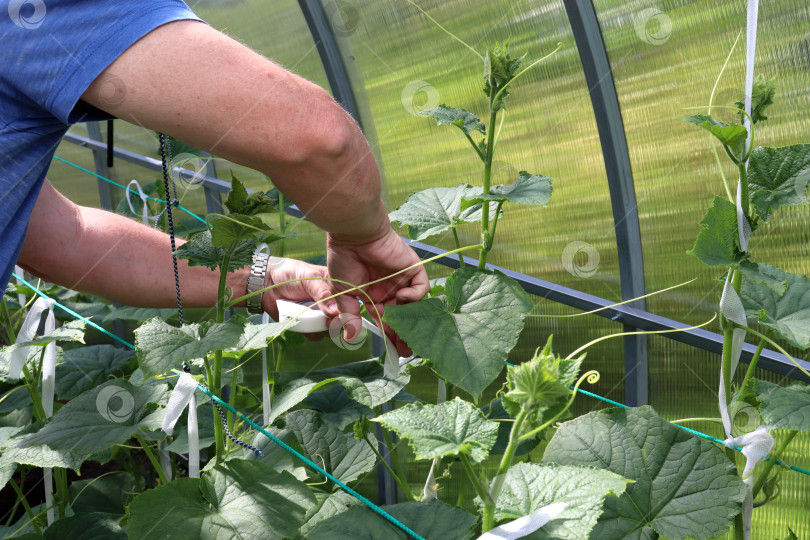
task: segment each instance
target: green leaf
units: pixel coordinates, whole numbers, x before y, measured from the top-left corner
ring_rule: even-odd
[[[746,486],[739,477],[734,466],[725,456],[722,450],[709,442],[692,435],[660,418],[650,406],[637,408],[613,408],[591,413],[562,424],[547,447],[543,460],[563,465],[596,466],[634,481],[618,499],[610,497],[605,500],[605,509],[592,533],[592,538],[651,538],[654,531],[662,537],[680,539],[690,536],[698,539],[713,538],[726,532],[741,509],[746,493]]]
[[[770,265],[759,265],[760,272],[775,280],[787,283],[787,290],[781,295],[760,283],[744,279],[741,286],[740,295],[748,317],[757,319],[760,324],[775,331],[777,335],[784,339],[790,344],[803,350],[810,348],[810,280],[807,276],[788,273]]]
[[[137,492],[135,480],[131,474],[124,472],[118,471],[112,474],[84,480],[73,481],[69,488],[69,492],[72,510],[77,513],[89,513],[93,512],[118,516],[123,516],[126,512],[125,506],[131,494]]]
[[[239,452],[232,454],[228,459],[235,458],[260,461],[279,472],[287,471],[299,480],[304,481],[308,478],[307,469],[303,463],[275,442],[260,432],[256,432],[253,438],[252,444],[262,451],[262,456],[258,458],[252,450],[244,449],[240,456]],[[289,428],[279,429],[271,426],[266,429],[278,439],[297,450],[301,450],[294,433]],[[213,460],[208,463],[213,464]]]
[[[39,431],[28,436],[20,442],[19,447],[24,448],[43,443],[55,450],[68,450],[82,454],[91,454],[101,449],[124,443],[136,433],[142,426],[150,430],[160,429],[165,410],[155,404],[166,404],[170,392],[166,384],[137,387],[120,380],[113,380],[80,395],[63,406]]]
[[[431,188],[411,194],[404,204],[389,214],[390,220],[404,226],[408,227],[409,237],[414,240],[422,240],[464,223],[479,222],[482,218],[482,208],[480,204],[462,210],[462,199],[469,197],[475,197],[482,191],[467,184],[462,184],[456,187],[447,187]],[[490,211],[494,214],[496,205],[491,202]]]
[[[271,423],[282,414],[288,411],[303,401],[311,393],[321,387],[338,380],[333,378],[331,379],[326,379],[316,382],[310,382],[287,388],[275,397],[269,417],[268,423]]]
[[[489,194],[483,194],[483,188],[478,188],[479,194],[473,197],[465,197],[462,201],[461,208],[465,209],[473,205],[480,204],[486,201],[500,201],[528,205],[535,205],[546,206],[552,194],[551,178],[540,175],[533,175],[521,170],[517,179],[512,185],[497,185],[491,186]]]
[[[718,121],[707,115],[698,114],[687,117],[684,120],[701,127],[713,134],[738,160],[741,160],[745,151],[745,143],[747,136],[747,130],[742,125],[732,124],[728,124]]]
[[[140,367],[146,377],[161,374],[178,367],[185,361],[203,357],[217,349],[230,349],[238,344],[243,332],[244,324],[235,319],[224,323],[215,323],[209,322],[186,324],[179,328],[170,325],[158,318],[147,321],[135,330],[135,343],[139,358]]]
[[[111,378],[125,377],[132,370],[128,368],[129,361],[135,356],[134,351],[117,348],[111,345],[93,345],[65,351],[63,357],[65,362],[56,366],[56,392],[60,400],[69,400],[90,389],[95,387]]]
[[[359,501],[351,495],[343,491],[338,491],[330,494],[319,492],[315,494],[317,501],[317,505],[311,509],[305,519],[305,522],[300,529],[300,533],[304,538],[308,538],[308,533],[318,524],[330,518],[343,513],[353,506],[359,504]]]
[[[21,430],[21,428],[13,427],[0,427],[0,491],[4,488],[9,480],[16,471],[17,466],[15,462],[5,456],[4,451],[4,447],[9,439]]]
[[[415,403],[394,410],[374,419],[404,438],[408,438],[418,460],[463,454],[469,455],[475,462],[482,462],[488,455],[497,438],[498,425],[486,419],[479,409],[457,397],[453,400],[438,405]]]
[[[232,214],[227,217],[222,217],[210,220],[211,228],[211,242],[212,246],[227,250],[233,245],[255,238],[262,238],[270,232],[261,218],[257,216],[249,216],[242,214]]]
[[[82,513],[55,521],[44,531],[44,540],[62,540],[70,538],[80,538],[84,540],[127,540],[127,534],[115,518],[103,513]]]
[[[760,403],[759,410],[770,429],[785,429],[801,431],[810,431],[810,386],[798,383],[785,387],[766,381],[754,379],[754,390]]]
[[[790,527],[788,527],[788,533],[783,540],[799,540],[795,533],[794,533]]]
[[[213,270],[217,269],[219,265],[223,263],[225,251],[218,247],[213,246],[211,231],[207,230],[201,233],[193,235],[186,243],[177,248],[175,252],[178,258],[189,260],[189,266],[204,266]],[[239,243],[230,260],[227,271],[231,272],[252,264],[252,258],[257,242],[254,238]]]
[[[766,265],[761,265],[749,260],[744,260],[739,263],[737,268],[743,275],[746,280],[763,286],[780,296],[784,294],[787,289],[787,281],[782,277],[780,277],[765,269]]]
[[[536,414],[556,403],[559,399],[569,396],[572,391],[568,388],[575,380],[581,364],[584,359],[584,355],[574,359],[564,359],[557,357],[553,354],[544,354],[538,350],[530,361],[515,365],[510,365],[507,369],[507,380],[508,390],[503,397],[503,405],[512,416],[517,416],[521,408]]]
[[[271,340],[281,335],[283,331],[288,325],[286,322],[270,322],[272,323],[254,324],[247,323],[244,328],[243,333],[234,350],[242,351],[265,348],[268,344],[268,340]]]
[[[287,425],[295,434],[305,453],[309,457],[344,483],[351,482],[374,468],[376,456],[366,441],[355,439],[352,433],[341,432],[334,424],[324,421],[316,411],[310,410],[299,410],[288,413],[286,417]]]
[[[37,335],[29,341],[18,342],[0,349],[0,354],[5,355],[18,348],[23,347],[39,345],[45,345],[52,342],[61,342],[66,341],[84,343],[85,322],[80,320],[74,320],[66,323],[53,331],[41,336]]]
[[[427,503],[411,502],[382,507],[383,509],[408,527],[421,537],[428,539],[455,540],[468,540],[473,537],[473,528],[478,518],[461,509],[450,506],[437,500],[433,500]],[[345,512],[322,522],[310,531],[308,540],[349,540],[368,539],[407,540],[412,538],[399,528],[366,507],[357,505]]]
[[[764,220],[768,220],[773,212],[784,206],[793,206],[807,203],[807,188],[810,181],[810,144],[800,144],[796,145],[776,148],[766,147],[756,147],[749,158],[748,174],[750,195],[754,211]]]
[[[415,353],[434,362],[437,372],[449,382],[467,391],[477,399],[483,391],[502,371],[509,352],[515,345],[524,324],[524,318],[533,308],[533,303],[517,282],[498,272],[484,271],[471,268],[464,268],[455,271],[446,281],[446,295],[434,297],[406,305],[386,307],[384,319],[410,346]]]
[[[523,57],[513,58],[509,53],[509,42],[503,44],[496,42],[495,47],[487,51],[484,63],[484,86],[483,90],[486,96],[491,99],[513,79],[518,73]],[[500,110],[504,105],[505,101],[509,94],[509,90],[503,90],[499,98],[492,105],[492,109],[496,111]]]
[[[68,449],[55,449],[46,444],[27,445],[24,441],[29,434],[34,433],[44,425],[40,423],[35,423],[22,429],[14,428],[0,428],[4,430],[17,430],[0,445],[0,468],[5,468],[14,463],[36,467],[55,467],[72,469],[78,473],[81,465],[85,460],[87,456]]]
[[[117,320],[127,320],[144,321],[151,318],[157,317],[163,319],[170,319],[178,314],[177,309],[171,308],[160,309],[156,308],[147,308],[127,306],[117,306],[112,308],[110,312],[103,318],[102,323],[108,323]]]
[[[206,448],[215,442],[215,434],[214,419],[211,413],[212,407],[209,399],[206,396],[196,395],[198,426],[198,440],[199,448]],[[167,450],[179,454],[186,454],[189,450],[187,415],[183,414],[175,426],[174,431],[175,436],[173,441],[166,447]],[[216,421],[220,420],[218,415]]]
[[[338,383],[325,390],[313,392],[303,402],[306,406],[319,411],[323,419],[334,424],[342,431],[345,427],[365,417],[372,417],[374,413],[372,409],[350,398],[346,389]]]
[[[620,496],[631,481],[609,471],[583,467],[521,463],[510,468],[505,475],[500,493],[497,499],[495,517],[497,521],[518,519],[552,503],[563,502],[568,506],[558,516],[543,527],[525,538],[533,540],[548,539],[565,539],[578,540],[588,537],[603,509],[603,502],[608,495]]]
[[[435,118],[438,125],[442,125],[446,124],[455,126],[461,129],[464,133],[468,134],[475,130],[485,135],[486,130],[484,125],[476,115],[465,110],[451,107],[442,104],[437,107],[421,111],[421,114]]]
[[[131,538],[172,538],[180,535],[184,537],[222,540],[236,538],[281,538],[295,535],[310,507],[315,504],[314,496],[308,487],[288,473],[280,473],[258,461],[230,460],[203,473],[201,479],[181,478],[137,496],[129,506],[127,532]]]
[[[775,94],[775,87],[776,75],[767,80],[761,73],[753,80],[752,97],[751,116],[754,124],[769,119],[763,113],[774,103],[773,98]],[[740,123],[744,123],[745,115],[742,111],[745,111],[745,105],[743,100],[735,102],[735,106],[740,110],[739,115],[740,119]]]
[[[231,172],[231,188],[224,203],[227,209],[232,213],[242,213],[248,195],[246,190],[241,181]]]
[[[742,260],[743,255],[739,249],[736,206],[724,198],[715,197],[712,206],[700,221],[702,228],[692,249],[688,253],[697,257],[706,264],[710,266],[728,266],[736,264]]]
[[[376,407],[388,401],[404,388],[411,376],[404,370],[393,381],[385,377],[383,367],[377,359],[372,359],[338,366],[321,370],[306,372],[285,372],[279,375],[279,382],[283,388],[292,387],[313,382],[329,380],[335,380],[345,388],[349,398],[367,407]]]

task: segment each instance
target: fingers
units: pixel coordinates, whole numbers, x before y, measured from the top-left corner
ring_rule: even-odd
[[[361,310],[360,305],[356,297],[346,294],[342,294],[336,298],[336,303],[339,314],[339,319],[344,332],[344,338],[347,342],[351,342],[360,332],[361,328],[360,314]]]
[[[419,267],[416,273],[411,279],[408,287],[405,287],[397,291],[395,297],[401,303],[407,303],[419,301],[426,295],[429,290],[429,280],[426,272],[423,267]]]

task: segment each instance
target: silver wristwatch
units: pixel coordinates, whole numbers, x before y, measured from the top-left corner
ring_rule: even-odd
[[[265,287],[266,275],[268,266],[269,254],[269,249],[266,244],[261,244],[253,254],[253,262],[247,282],[247,294],[255,293]],[[263,313],[262,306],[262,301],[263,293],[251,296],[246,301],[246,306],[249,314],[259,314]]]

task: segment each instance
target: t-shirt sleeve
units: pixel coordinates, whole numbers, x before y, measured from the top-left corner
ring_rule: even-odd
[[[40,49],[44,46],[50,49],[45,55],[41,49],[37,55],[41,62],[54,64],[40,69],[53,75],[42,105],[54,116],[67,124],[81,120],[71,115],[81,96],[95,79],[116,59],[135,42],[156,28],[170,22],[180,20],[200,20],[182,0],[140,0],[133,2],[117,0],[51,0],[46,4],[48,10],[38,31],[43,30],[45,35],[36,47]]]

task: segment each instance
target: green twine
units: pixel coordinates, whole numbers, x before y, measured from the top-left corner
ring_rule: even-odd
[[[99,179],[114,185],[140,197],[140,194],[136,191],[87,169],[55,155],[54,159],[87,173]],[[193,218],[207,224],[206,220],[187,209],[178,203],[177,207]],[[167,201],[149,196],[145,194],[146,199],[163,204],[167,204]]]

